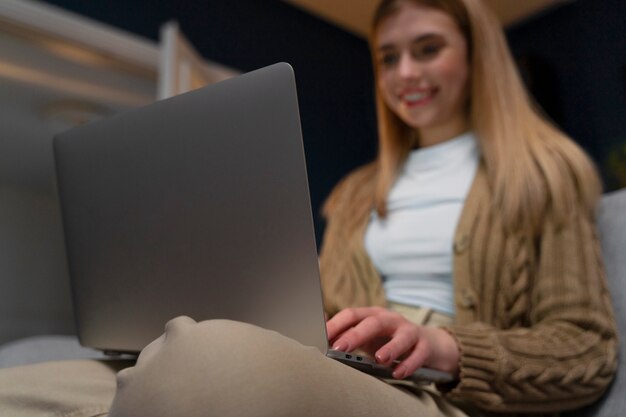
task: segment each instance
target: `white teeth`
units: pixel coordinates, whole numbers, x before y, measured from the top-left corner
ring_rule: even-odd
[[[428,94],[424,92],[425,93],[413,93],[404,95],[403,98],[406,101],[418,101],[423,99],[427,97],[429,95]]]

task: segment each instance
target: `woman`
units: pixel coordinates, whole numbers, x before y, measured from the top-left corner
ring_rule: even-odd
[[[219,320],[198,323],[184,317],[169,321],[164,335],[145,348],[135,366],[120,372],[110,416],[225,416],[294,415],[399,416],[471,416],[520,414],[547,415],[584,405],[600,397],[616,369],[616,335],[592,218],[599,191],[597,176],[583,152],[533,110],[515,70],[498,23],[479,0],[384,0],[376,12],[371,42],[376,78],[381,151],[376,162],[355,171],[336,187],[324,208],[328,221],[320,259],[329,337],[334,348],[345,350],[364,349],[385,365],[400,361],[394,369],[395,381],[384,382],[349,368],[276,333],[241,323]],[[92,364],[75,364],[77,379],[86,387],[100,380],[99,390],[75,389],[82,402],[64,406],[55,415],[98,415],[109,407],[114,372]],[[439,390],[409,384],[402,379],[422,365],[453,373],[458,380]],[[47,365],[49,373],[59,372],[58,365]],[[13,373],[14,381],[24,377],[24,371]]]
[[[477,0],[384,0],[376,13],[371,43],[377,82],[380,152],[377,162],[354,172],[337,187],[324,208],[329,221],[320,263],[328,311],[335,315],[328,323],[329,335],[338,349],[364,348],[384,364],[402,358],[394,376],[401,378],[423,364],[459,374],[459,380],[446,398],[471,403],[481,409],[504,413],[545,413],[574,408],[595,400],[610,381],[616,365],[616,338],[593,221],[600,185],[593,168],[582,151],[534,110],[520,80],[502,34],[491,13]],[[439,312],[454,313],[454,324],[444,330],[412,325],[406,318],[381,307],[402,300],[416,307],[423,291],[438,297]],[[454,285],[440,282],[434,283],[454,274]],[[407,281],[410,274],[423,282],[421,286]],[[425,230],[427,239],[413,238]],[[474,178],[470,186],[464,178]],[[384,287],[379,274],[385,275]]]

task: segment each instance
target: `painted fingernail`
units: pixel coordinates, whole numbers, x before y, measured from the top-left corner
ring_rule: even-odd
[[[348,351],[348,343],[344,341],[339,341],[341,342],[337,342],[333,347],[334,350],[343,351]]]
[[[399,367],[395,369],[393,373],[393,377],[397,379],[402,379],[406,377],[405,372],[406,372],[404,367]]]

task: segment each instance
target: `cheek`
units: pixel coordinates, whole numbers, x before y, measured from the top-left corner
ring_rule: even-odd
[[[388,106],[392,106],[394,104],[395,100],[394,88],[393,81],[392,77],[388,74],[384,74],[379,75],[377,83],[378,84],[378,88],[381,94],[383,99]]]
[[[454,88],[455,92],[464,92],[468,83],[469,73],[467,65],[464,61],[459,59],[460,60],[449,60],[441,63],[438,69],[438,71],[442,79],[449,85]]]

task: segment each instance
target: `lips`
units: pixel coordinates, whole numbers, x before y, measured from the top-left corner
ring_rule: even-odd
[[[422,89],[418,90],[408,90],[401,93],[399,97],[405,106],[410,107],[418,106],[423,105],[429,102],[436,93],[438,91],[435,89]]]

